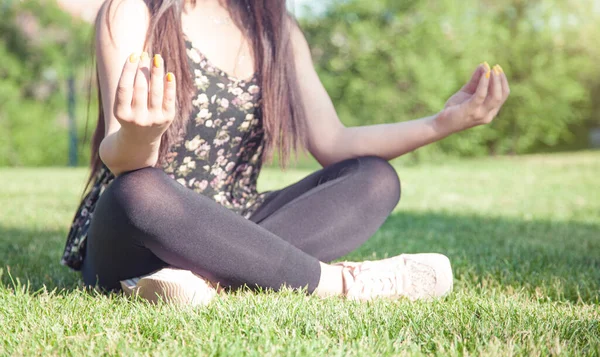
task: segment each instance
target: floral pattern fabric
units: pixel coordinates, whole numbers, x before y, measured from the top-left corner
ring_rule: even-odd
[[[234,78],[216,67],[196,48],[187,41],[187,52],[197,91],[192,103],[193,107],[185,135],[170,151],[163,169],[168,175],[181,184],[200,194],[210,197],[218,203],[247,218],[264,202],[267,193],[258,193],[256,184],[262,163],[261,158],[264,147],[264,133],[260,108],[260,100],[261,92],[256,75],[246,80]],[[103,166],[96,178],[92,188],[82,201],[77,211],[67,238],[62,263],[76,270],[80,270],[84,257],[87,234],[97,199],[114,178],[107,167]]]

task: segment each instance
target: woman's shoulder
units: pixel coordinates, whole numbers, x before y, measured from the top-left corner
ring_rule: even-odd
[[[150,19],[150,12],[146,3],[144,0],[106,0],[103,4],[99,11],[96,22],[96,26],[97,30],[110,26],[111,30],[120,30],[141,28],[145,30],[147,29]]]
[[[144,0],[107,0],[100,9],[96,21],[96,49],[98,54],[110,57],[118,57],[119,61],[135,51],[141,52],[145,41],[150,21],[150,12]],[[118,63],[122,66],[121,62]]]
[[[310,48],[305,36],[297,21],[294,18],[290,17],[288,18],[289,24],[289,34],[295,60],[297,68],[297,73],[302,73],[302,69],[307,69],[314,68],[312,61],[312,58]]]
[[[99,11],[101,14],[105,14],[110,10],[110,14],[116,14],[121,12],[125,12],[131,16],[146,16],[149,14],[149,10],[145,0],[105,0]]]

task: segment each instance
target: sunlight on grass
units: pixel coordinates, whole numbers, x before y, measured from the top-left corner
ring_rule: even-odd
[[[600,152],[457,161],[442,165],[396,166],[402,181],[402,201],[376,236],[346,258],[353,259],[374,259],[406,252],[442,252],[452,259],[456,279],[454,293],[444,300],[428,303],[378,301],[364,304],[335,299],[323,300],[288,291],[276,294],[241,292],[221,297],[205,308],[181,308],[161,304],[155,306],[118,295],[102,295],[80,289],[78,276],[58,264],[66,233],[87,173],[82,169],[0,169],[0,326],[0,355],[88,355],[113,354],[192,355],[329,355],[333,356],[412,355],[436,353],[442,355],[550,355],[600,355],[600,339],[600,156]],[[282,173],[269,167],[261,177],[260,188],[267,191],[292,183],[311,172],[303,168]]]

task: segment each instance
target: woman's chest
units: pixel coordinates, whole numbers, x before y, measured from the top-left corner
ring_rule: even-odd
[[[217,66],[233,77],[242,78],[248,78],[255,72],[255,66],[252,49],[244,33],[225,12],[217,13],[212,12],[208,9],[202,10],[199,9],[186,15],[182,16],[182,24],[186,38],[190,42],[198,49]]]
[[[204,136],[214,136],[221,132],[232,134],[238,133],[242,135],[255,129],[260,125],[260,87],[254,82],[234,81],[223,77],[222,73],[203,62],[203,58],[198,58],[196,62],[192,56],[192,66],[195,84],[197,90],[192,101],[192,111],[187,131],[204,133]]]

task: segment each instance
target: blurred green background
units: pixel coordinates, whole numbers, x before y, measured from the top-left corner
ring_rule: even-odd
[[[483,61],[501,64],[509,77],[512,94],[498,118],[490,125],[472,129],[407,155],[409,161],[442,160],[453,157],[518,154],[588,149],[593,146],[592,138],[600,126],[600,106],[595,99],[600,93],[600,67],[595,60],[600,54],[600,0],[460,0],[349,0],[345,1],[329,1],[316,12],[304,7],[299,13],[299,20],[311,46],[315,65],[344,123],[348,126],[403,121],[433,114],[441,109],[447,99],[467,81],[476,66]],[[63,166],[69,164],[69,79],[73,78],[75,104],[72,117],[76,118],[77,146],[77,165],[86,165],[89,161],[89,135],[96,125],[97,104],[90,78],[94,78],[92,47],[93,32],[90,23],[66,12],[52,0],[0,0],[0,166]]]

